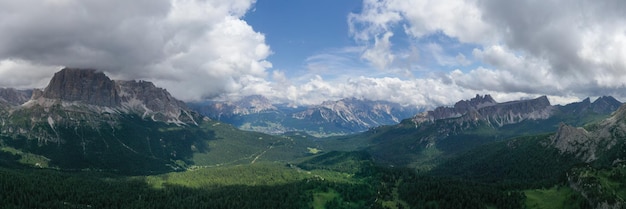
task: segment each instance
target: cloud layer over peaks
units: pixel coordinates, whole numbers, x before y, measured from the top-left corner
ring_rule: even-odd
[[[472,53],[459,54],[481,64],[469,67],[456,66],[461,69],[449,69],[446,77],[462,88],[505,93],[518,92],[523,93],[586,97],[601,94],[616,94],[621,97],[625,98],[626,64],[626,15],[623,11],[626,6],[626,2],[620,0],[598,1],[581,0],[567,1],[563,0],[541,1],[453,0],[364,0],[364,11],[350,15],[349,22],[354,39],[364,43],[368,48],[362,54],[363,59],[377,66],[381,63],[391,63],[381,68],[396,68],[388,58],[402,51],[389,50],[390,46],[377,44],[389,32],[403,31],[408,37],[410,43],[422,44],[421,48],[427,48],[423,42],[438,42],[428,37],[433,35],[452,38],[458,45],[473,46]],[[388,51],[392,55],[369,56],[370,51]],[[402,49],[400,42],[392,42],[390,44]],[[425,51],[436,55],[437,51],[426,49]],[[448,45],[444,47],[453,48],[457,46]],[[445,65],[438,66],[445,69]]]
[[[253,4],[254,0],[220,0],[206,1],[184,0],[139,0],[135,1],[117,0],[106,1],[94,0],[25,0],[23,1],[0,1],[0,44],[0,73],[11,72],[12,76],[0,78],[0,86],[29,86],[33,78],[29,75],[42,70],[41,66],[47,66],[48,73],[38,73],[40,79],[49,78],[60,66],[83,67],[100,69],[119,79],[144,79],[153,81],[169,89],[173,94],[182,99],[198,99],[217,95],[226,91],[236,91],[243,87],[238,82],[245,76],[266,76],[266,69],[272,66],[266,59],[271,52],[263,34],[257,32],[241,18]],[[31,79],[20,81],[24,76]]]
[[[326,19],[291,11],[284,15],[295,15],[289,21],[301,23],[299,18],[313,18],[317,21],[338,21],[346,23],[345,37],[322,37],[324,33],[304,37],[342,39],[338,41],[309,42],[345,44],[314,51],[297,52],[309,54],[307,59],[288,63],[302,63],[301,67],[274,69],[270,58],[288,55],[290,51],[272,51],[269,42],[276,33],[287,33],[284,27],[277,31],[259,31],[244,20],[245,15],[255,10],[255,0],[26,0],[16,1],[0,0],[0,86],[21,88],[44,87],[52,74],[63,66],[96,68],[104,71],[114,79],[144,79],[166,88],[176,97],[187,101],[215,98],[229,99],[261,93],[274,101],[295,104],[318,104],[323,101],[352,97],[374,100],[385,100],[410,105],[427,106],[448,105],[476,94],[490,94],[499,101],[548,95],[552,103],[566,103],[590,96],[613,95],[624,102],[626,95],[626,2],[622,0],[593,1],[589,0],[508,1],[490,0],[364,0],[358,10],[347,9],[344,19]],[[318,1],[323,5],[332,1]],[[269,30],[275,27],[257,27]]]

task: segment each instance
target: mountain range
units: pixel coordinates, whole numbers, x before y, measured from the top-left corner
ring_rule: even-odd
[[[7,152],[17,155],[20,163],[66,170],[91,169],[124,173],[160,173],[187,169],[192,166],[208,166],[248,164],[265,161],[286,161],[310,155],[320,142],[312,140],[296,140],[288,136],[275,136],[254,132],[242,131],[228,124],[212,120],[193,111],[183,102],[172,97],[167,91],[147,81],[126,81],[112,80],[102,72],[92,69],[65,68],[54,74],[46,88],[27,91],[4,88],[0,105],[0,153]],[[348,150],[361,145],[334,143],[324,143],[336,150]],[[12,164],[14,160],[4,161],[0,158],[0,164],[5,163]],[[29,100],[24,98],[31,92]]]
[[[477,95],[471,99],[425,111],[386,102],[355,99],[345,99],[308,107],[294,107],[273,104],[263,96],[250,96],[236,102],[193,103],[188,105],[148,81],[113,81],[101,71],[90,69],[65,68],[54,74],[46,88],[32,90],[0,89],[0,174],[5,175],[5,169],[25,165],[62,171],[110,172],[122,175],[155,175],[177,171],[190,176],[197,170],[232,166],[237,169],[255,164],[253,173],[265,172],[266,166],[276,169],[276,163],[294,175],[309,175],[312,171],[339,180],[328,184],[320,175],[309,176],[300,183],[306,188],[323,185],[344,185],[330,189],[310,189],[315,198],[354,192],[340,190],[347,185],[362,185],[361,190],[372,192],[362,197],[343,196],[332,200],[383,205],[378,199],[404,205],[443,204],[446,200],[414,201],[423,191],[410,193],[423,182],[451,185],[466,185],[469,190],[451,186],[466,196],[478,191],[470,188],[488,188],[484,191],[500,191],[498,198],[520,199],[511,195],[520,190],[548,188],[555,186],[569,187],[568,197],[586,201],[580,204],[598,208],[620,208],[624,206],[626,169],[626,106],[611,96],[602,96],[592,102],[590,98],[566,105],[551,105],[547,97],[504,102],[497,102],[489,95]],[[479,199],[491,205],[507,205],[497,200]],[[321,135],[342,134],[334,137],[318,138],[308,133]],[[461,183],[447,183],[446,178],[462,179]],[[436,198],[447,195],[431,189],[427,194],[440,194]],[[275,135],[237,129],[262,130]],[[195,182],[207,176],[189,178]],[[285,178],[272,175],[269,179]],[[362,186],[363,182],[377,182]],[[394,168],[409,168],[399,171]]]
[[[326,101],[319,105],[293,107],[287,104],[274,104],[264,96],[258,95],[244,97],[237,101],[193,103],[189,104],[191,108],[212,119],[235,125],[237,127],[244,130],[257,131],[272,134],[282,134],[288,132],[305,132],[310,135],[321,136],[342,135],[360,132],[378,126],[396,124],[404,119],[412,116],[421,110],[417,107],[405,106],[395,103],[384,101],[372,101],[363,99],[349,98],[336,101]]]
[[[129,168],[131,162],[143,162],[148,165],[159,165],[157,170],[174,167],[173,162],[189,164],[218,161],[195,158],[209,149],[211,142],[222,142],[245,144],[251,142],[243,136],[268,139],[273,144],[289,140],[291,145],[282,144],[281,149],[296,146],[298,151],[288,150],[288,155],[303,156],[312,148],[326,151],[337,150],[365,149],[377,160],[384,164],[424,167],[436,165],[443,157],[455,155],[487,143],[513,137],[557,131],[561,123],[573,126],[579,126],[602,119],[619,107],[622,103],[609,96],[600,97],[593,102],[588,98],[580,102],[564,105],[551,105],[546,96],[531,99],[498,103],[490,95],[478,96],[471,99],[460,101],[453,105],[415,114],[419,110],[388,102],[348,99],[325,103],[316,106],[295,108],[284,105],[275,105],[263,96],[250,96],[236,102],[193,104],[191,109],[183,102],[174,98],[165,90],[147,81],[114,81],[98,70],[66,68],[54,74],[47,88],[30,90],[0,89],[1,134],[4,144],[41,155],[55,163],[73,168],[94,167],[115,169],[121,165],[111,162],[119,157],[136,159],[121,167]],[[308,133],[321,134],[345,134],[366,130],[360,134],[343,136],[335,139],[313,140],[304,138]],[[243,127],[252,130],[262,130],[275,134],[288,132],[282,136],[261,135],[251,132],[241,132],[228,126],[224,121],[231,121],[235,127]],[[266,148],[247,145],[250,153]],[[210,117],[203,116],[192,109],[198,110]],[[225,159],[237,159],[239,154]],[[118,156],[113,159],[106,156]],[[154,164],[147,161],[159,161]]]
[[[589,99],[566,105],[551,105],[547,98],[543,96],[533,99],[513,101],[498,103],[489,95],[482,96],[478,95],[473,99],[460,101],[450,107],[438,107],[433,110],[420,113],[411,118],[405,119],[398,125],[380,126],[363,133],[346,137],[350,138],[363,138],[368,140],[371,145],[368,149],[375,159],[384,164],[418,167],[427,169],[439,163],[442,159],[459,154],[488,143],[520,136],[525,136],[544,133],[555,132],[562,123],[577,126],[599,121],[621,106],[621,102],[609,96],[600,97],[591,103]]]
[[[164,166],[172,159],[179,159],[182,151],[180,145],[193,143],[178,136],[166,137],[166,130],[159,133],[158,128],[170,127],[195,126],[204,119],[198,114],[188,109],[184,103],[172,97],[166,90],[155,87],[152,83],[144,81],[112,81],[103,73],[95,70],[66,68],[54,74],[48,86],[44,90],[34,89],[29,100],[20,105],[15,102],[5,107],[5,111],[1,118],[2,125],[0,131],[2,138],[2,143],[43,157],[47,163],[66,168],[132,169],[158,170],[169,169]],[[159,160],[158,166],[154,163],[146,163]],[[22,92],[15,90],[6,90],[16,92]]]

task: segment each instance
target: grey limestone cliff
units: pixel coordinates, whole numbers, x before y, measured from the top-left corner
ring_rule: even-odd
[[[413,122],[420,124],[426,122],[432,122],[438,120],[455,118],[462,121],[485,121],[494,126],[499,127],[509,124],[517,123],[529,119],[544,119],[549,118],[552,114],[553,108],[546,96],[539,97],[535,99],[514,101],[502,103],[498,103],[489,95],[481,96],[476,94],[476,97],[469,100],[458,101],[453,107],[439,107],[431,111],[424,112],[417,115],[412,118]]]
[[[110,79],[102,72],[90,69],[65,68],[55,74],[48,85],[43,91],[42,97],[50,99],[58,99],[71,102],[76,101],[82,102],[86,104],[111,107],[119,106],[121,102],[115,82]]]
[[[30,100],[25,105],[26,108],[31,107],[51,107],[55,105],[61,105],[68,109],[83,109],[96,112],[123,113],[136,113],[145,118],[150,118],[155,121],[182,124],[195,123],[194,114],[183,102],[174,98],[165,89],[156,87],[153,83],[145,81],[113,81],[102,72],[92,69],[65,68],[60,71],[55,73],[47,87],[42,90],[34,89]]]

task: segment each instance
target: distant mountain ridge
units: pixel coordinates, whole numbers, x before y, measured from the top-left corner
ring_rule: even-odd
[[[409,115],[417,110],[417,108],[404,107],[395,103],[383,101],[379,101],[361,100],[353,98],[348,98],[336,101],[327,101],[317,106],[309,107],[307,110],[298,112],[293,114],[292,117],[303,120],[318,119],[315,123],[339,123],[343,126],[352,126],[356,128],[365,127],[372,127],[398,123],[402,120],[404,115]]]
[[[622,103],[609,96],[601,97],[593,102],[589,99],[566,105],[551,105],[545,96],[537,98],[499,103],[487,95],[461,101],[450,107],[440,107],[422,114],[407,113],[405,118],[396,113],[406,111],[403,106],[387,102],[350,99],[328,102],[315,106],[298,108],[273,104],[266,98],[259,96],[249,97],[242,101],[214,105],[238,114],[221,114],[222,119],[229,117],[248,127],[264,127],[270,130],[292,131],[301,130],[324,134],[348,132],[366,125],[377,126],[357,135],[337,137],[338,140],[306,140],[306,135],[296,133],[280,136],[270,136],[258,133],[240,131],[229,125],[210,120],[194,111],[181,101],[174,98],[165,90],[145,81],[114,81],[97,70],[65,68],[54,75],[46,89],[32,91],[32,97],[26,102],[22,102],[28,93],[6,88],[8,93],[0,94],[0,141],[3,145],[44,156],[61,167],[76,168],[132,169],[167,170],[193,164],[196,156],[212,156],[198,161],[216,164],[233,161],[242,162],[260,157],[259,153],[277,160],[287,153],[296,156],[311,154],[307,149],[328,151],[340,146],[351,147],[369,152],[375,161],[392,165],[430,165],[448,157],[487,143],[518,136],[560,131],[552,143],[566,153],[572,151],[590,153],[580,156],[582,160],[592,159],[601,152],[592,150],[609,150],[609,154],[617,150],[601,148],[615,142],[604,140],[593,142],[593,134],[600,136],[623,136],[621,117],[613,116],[617,122],[603,127],[613,127],[606,131],[598,126],[589,126],[583,133],[559,123],[576,126],[603,119]],[[217,140],[237,146],[208,147],[208,140]],[[232,155],[215,155],[209,149],[228,149]],[[592,143],[581,151],[577,144]],[[381,125],[384,120],[399,124]],[[622,109],[613,115],[626,114]]]
[[[476,97],[469,100],[463,100],[458,102],[452,107],[438,107],[431,111],[421,113],[412,118],[412,121],[418,124],[425,122],[433,122],[437,120],[456,118],[463,121],[470,121],[485,120],[490,124],[499,127],[510,124],[514,124],[527,119],[545,119],[551,116],[553,108],[545,95],[536,99],[512,101],[503,103],[498,103],[489,95],[481,96],[476,94]]]
[[[112,80],[101,71],[90,69],[65,68],[54,74],[46,88],[33,90],[30,98],[25,103],[20,91],[11,89],[0,100],[0,164],[25,164],[37,167],[49,167],[66,170],[94,169],[109,172],[117,172],[131,174],[151,174],[182,170],[194,167],[251,164],[262,161],[285,162],[311,155],[313,150],[354,149],[361,146],[360,142],[351,143],[329,142],[332,146],[320,145],[325,142],[308,139],[299,133],[289,136],[274,136],[256,132],[242,131],[231,125],[209,119],[190,109],[185,103],[172,97],[166,90],[146,81],[120,81]],[[258,105],[258,101],[249,101],[255,104],[248,107],[253,109]]]
[[[270,100],[263,96],[259,95],[255,95],[251,96],[248,96],[236,101],[215,102],[206,104],[198,103],[192,103],[191,106],[199,112],[211,118],[215,119],[220,120],[222,116],[227,117],[232,117],[238,115],[246,115],[255,114],[277,110],[278,108],[272,104]]]
[[[609,114],[618,109],[622,104],[620,101],[611,96],[602,96],[597,98],[594,102],[591,102],[591,99],[588,97],[580,102],[576,102],[565,105],[560,108],[564,111],[574,114],[583,114],[587,112],[591,112],[599,114]]]
[[[370,128],[382,125],[398,124],[402,119],[410,117],[420,111],[418,108],[403,106],[395,103],[383,101],[374,101],[349,98],[336,101],[327,101],[319,105],[300,107],[294,107],[283,104],[274,104],[264,96],[258,95],[252,95],[236,101],[201,103],[193,103],[189,104],[191,108],[211,118],[232,124],[245,130],[259,131],[272,134],[279,134],[287,132],[300,131],[315,135],[326,135],[347,134],[364,131]]]
[[[0,101],[4,102],[10,105],[20,105],[28,101],[30,98],[32,94],[32,90],[19,90],[11,88],[0,88]]]
[[[580,126],[606,118],[610,112],[614,111],[622,104],[611,96],[600,97],[591,104],[590,99],[566,105],[551,105],[546,96],[536,98],[498,103],[489,95],[482,96],[478,95],[472,99],[460,101],[453,106],[436,108],[430,111],[420,113],[411,118],[403,120],[399,125],[382,126],[374,128],[362,134],[350,137],[368,139],[371,144],[369,151],[379,162],[397,165],[427,167],[437,163],[443,157],[456,155],[487,143],[516,137],[557,131],[560,123]]]

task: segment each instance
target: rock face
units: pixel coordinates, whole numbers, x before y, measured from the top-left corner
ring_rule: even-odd
[[[456,118],[462,121],[476,121],[481,120],[486,121],[492,125],[499,127],[509,124],[514,124],[529,119],[547,119],[552,115],[553,109],[545,95],[535,99],[514,101],[502,103],[498,103],[489,95],[481,96],[476,94],[476,97],[470,100],[459,101],[452,107],[439,107],[432,111],[424,112],[417,115],[412,118],[413,122],[420,124],[426,122],[433,122],[437,120]]]
[[[531,120],[546,119],[552,116],[553,108],[546,96],[542,96],[535,99],[515,101],[497,104],[478,109],[478,113],[484,118],[492,124],[500,127],[505,125],[518,123],[525,120]]]
[[[0,141],[4,145],[46,157],[45,163],[50,163],[61,168],[77,169],[92,168],[128,172],[160,172],[180,169],[182,160],[190,160],[195,152],[205,152],[207,147],[206,140],[215,138],[201,124],[213,123],[191,110],[181,101],[174,98],[164,89],[156,87],[153,83],[142,81],[112,81],[104,73],[89,69],[78,69],[66,68],[56,73],[44,90],[33,90],[31,99],[22,105],[7,105],[4,99],[0,99]],[[12,91],[7,91],[13,93],[4,95],[17,95]]]
[[[174,98],[164,89],[156,87],[153,83],[145,81],[113,81],[102,72],[91,69],[66,68],[56,73],[55,73],[49,84],[43,91],[37,89],[33,91],[31,100],[26,103],[24,107],[50,107],[54,105],[61,104],[65,107],[74,110],[87,108],[89,111],[104,112],[136,113],[145,118],[149,118],[155,121],[159,121],[178,124],[195,123],[195,119],[190,110],[183,102]]]
[[[595,153],[597,148],[598,144],[597,140],[593,139],[591,133],[582,128],[578,128],[570,126],[563,124],[561,124],[557,132],[552,138],[552,144],[562,153],[572,154],[585,162],[590,162],[598,158]]]
[[[552,139],[552,145],[558,149],[562,153],[572,154],[585,162],[592,162],[600,158],[611,159],[618,161],[622,161],[626,160],[626,155],[623,151],[626,147],[624,140],[626,137],[626,105],[622,105],[619,109],[614,112],[610,117],[597,123],[591,124],[583,128],[576,128],[566,125],[561,125],[559,129]]]
[[[189,112],[191,111],[183,102],[174,98],[165,89],[156,87],[153,83],[146,81],[114,81],[119,91],[119,95],[122,106],[128,109],[141,112],[145,115],[153,115],[157,113],[153,118],[154,120],[172,122],[191,122],[195,123]]]
[[[26,102],[30,99],[32,92],[32,90],[19,90],[11,88],[0,88],[0,101],[3,101],[8,104],[13,105],[20,105]]]
[[[102,106],[113,107],[119,106],[121,102],[115,83],[104,74],[93,69],[85,69],[65,68],[60,71],[55,73],[48,86],[43,91],[42,97],[50,99],[57,99],[70,102],[77,101],[87,104]]]

